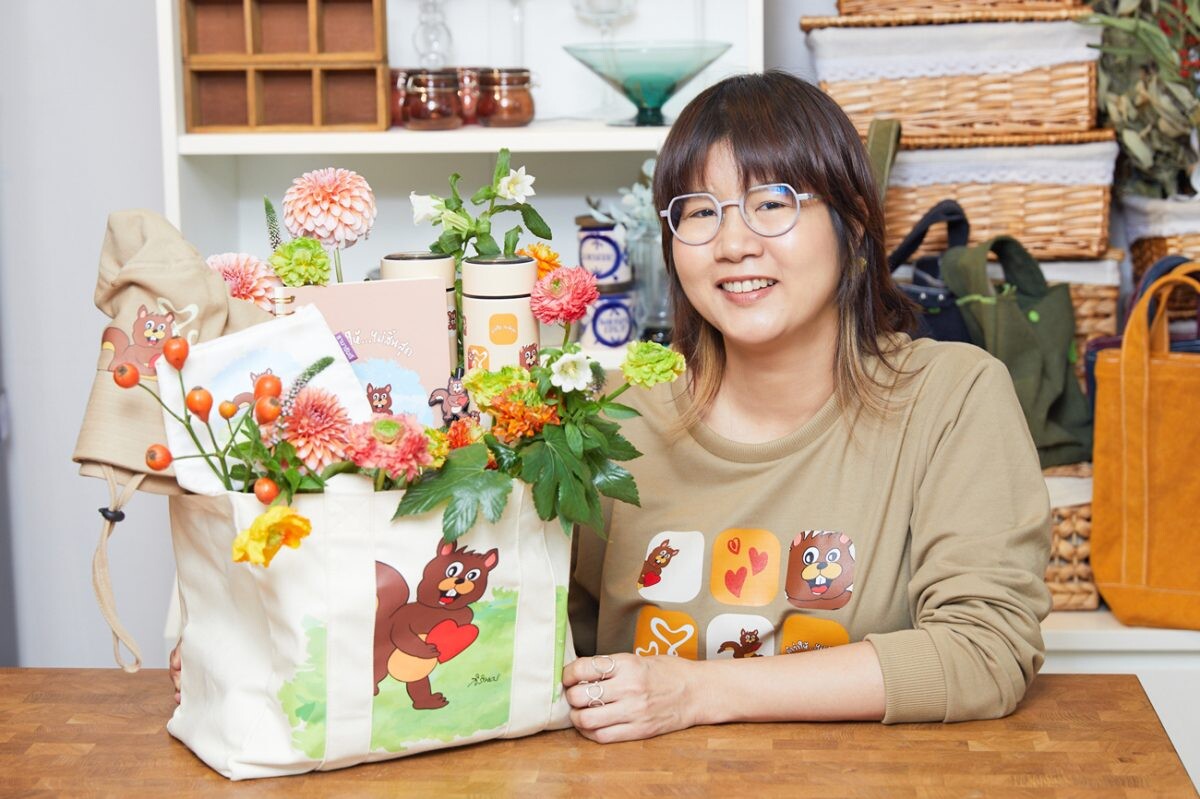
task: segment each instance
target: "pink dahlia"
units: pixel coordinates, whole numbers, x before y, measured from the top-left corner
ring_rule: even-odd
[[[335,395],[321,388],[306,386],[296,396],[286,420],[274,432],[294,447],[298,456],[312,472],[319,472],[331,464],[346,459],[347,440],[351,426],[351,420]]]
[[[346,456],[362,469],[382,469],[394,480],[413,480],[420,472],[421,467],[431,465],[433,460],[429,450],[429,440],[422,425],[411,415],[397,415],[379,416],[369,421],[353,425],[349,430]]]
[[[288,230],[296,237],[306,236],[318,239],[325,245],[345,249],[368,235],[376,217],[376,206],[374,194],[364,178],[353,171],[339,168],[325,168],[305,173],[293,181],[283,200],[284,221]]]
[[[229,293],[233,298],[252,302],[267,311],[272,311],[272,288],[283,285],[269,265],[249,254],[228,252],[210,256],[205,260],[209,267],[221,275],[227,285]]]
[[[579,321],[586,313],[588,306],[597,300],[599,295],[595,276],[584,267],[558,268],[550,272],[536,282],[531,292],[531,308],[534,315],[541,323],[548,325],[559,325]]]

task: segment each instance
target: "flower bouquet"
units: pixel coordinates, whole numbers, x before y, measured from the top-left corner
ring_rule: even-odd
[[[326,769],[497,737],[516,737],[569,723],[559,677],[573,650],[566,615],[571,530],[578,523],[602,532],[601,497],[638,503],[634,477],[620,464],[639,455],[618,427],[637,412],[618,400],[631,385],[647,387],[679,377],[683,357],[651,342],[630,345],[617,386],[609,388],[602,368],[570,340],[570,329],[598,297],[594,278],[583,268],[562,266],[546,242],[523,248],[538,260],[542,275],[530,289],[530,310],[539,323],[563,327],[562,345],[542,348],[535,358],[463,374],[459,382],[477,411],[459,403],[444,427],[426,427],[410,415],[370,412],[358,386],[340,391],[334,373],[352,374],[340,353],[318,358],[280,325],[308,323],[300,313],[192,346],[179,335],[166,340],[155,391],[130,363],[112,370],[118,386],[156,395],[174,444],[150,446],[145,463],[153,470],[190,462],[219,486],[212,492],[171,497],[171,515],[183,615],[181,703],[167,728],[215,769],[235,779]],[[512,210],[535,232],[545,225],[528,203],[534,178],[510,167],[502,151],[492,181],[471,198],[487,208],[474,217],[463,208],[454,175],[450,199],[429,198],[443,232],[436,246],[462,257],[468,244],[488,252],[492,214]],[[204,377],[241,367],[212,361],[244,352],[279,359],[241,396]],[[522,230],[516,227],[504,236],[504,250],[515,254]]]

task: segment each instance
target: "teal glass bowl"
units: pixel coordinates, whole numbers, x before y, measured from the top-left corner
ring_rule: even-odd
[[[566,45],[564,50],[635,104],[638,110],[634,119],[611,123],[620,125],[659,126],[667,124],[662,113],[662,107],[678,90],[731,47],[730,43],[707,41],[670,41],[666,42],[624,42]]]

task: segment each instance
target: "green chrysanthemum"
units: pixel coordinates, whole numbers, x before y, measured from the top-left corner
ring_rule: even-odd
[[[672,382],[685,371],[686,364],[683,355],[655,342],[634,342],[629,345],[625,359],[621,367],[625,379],[631,384],[647,388],[666,382]]]
[[[299,237],[281,245],[270,258],[269,262],[276,274],[285,285],[295,287],[310,285],[324,285],[328,283],[330,274],[330,259],[320,242],[313,238]]]
[[[517,383],[528,383],[532,380],[529,371],[521,367],[506,366],[497,371],[488,371],[480,369],[471,370],[463,379],[463,385],[479,409],[488,411],[496,397],[500,395],[504,390]]]

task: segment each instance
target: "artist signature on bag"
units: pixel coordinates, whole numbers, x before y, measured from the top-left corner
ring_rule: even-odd
[[[485,675],[477,672],[468,683],[468,687],[491,683],[499,682],[500,677],[499,672],[491,675]]]

